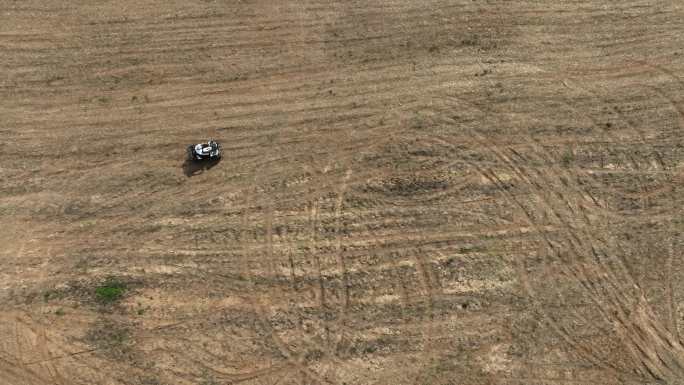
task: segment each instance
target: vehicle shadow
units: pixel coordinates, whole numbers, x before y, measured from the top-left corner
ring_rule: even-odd
[[[205,171],[210,169],[217,165],[221,161],[221,157],[217,159],[208,160],[200,161],[195,161],[186,159],[182,166],[184,173],[186,177],[190,177],[198,175]]]

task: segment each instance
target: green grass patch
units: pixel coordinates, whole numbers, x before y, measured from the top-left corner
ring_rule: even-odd
[[[44,302],[48,302],[50,299],[55,297],[54,292],[50,290],[43,293],[43,298]]]
[[[562,155],[560,160],[563,167],[570,167],[575,160],[575,156],[573,152],[569,150],[565,152]]]
[[[122,282],[115,279],[110,278],[104,283],[95,289],[95,294],[98,301],[105,304],[114,303],[122,298],[127,289],[126,284]]]

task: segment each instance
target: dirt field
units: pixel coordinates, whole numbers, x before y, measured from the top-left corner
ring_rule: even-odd
[[[680,1],[395,0],[377,1],[274,0],[26,1],[0,0],[0,385],[4,385],[435,384],[684,384],[684,215],[684,7]],[[226,150],[221,162],[203,171],[183,164],[186,145],[212,137]]]

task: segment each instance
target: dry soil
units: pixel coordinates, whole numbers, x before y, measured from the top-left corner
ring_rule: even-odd
[[[682,251],[684,158],[684,7],[680,1],[514,0],[331,1],[327,0],[202,0],[112,1],[0,0],[0,385],[136,385],[587,384],[681,384],[684,379],[684,255]],[[206,168],[183,165],[186,145],[211,138],[223,143],[223,161]],[[122,288],[106,298],[104,284]]]

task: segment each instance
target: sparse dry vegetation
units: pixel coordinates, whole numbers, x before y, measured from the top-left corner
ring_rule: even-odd
[[[102,285],[98,286],[95,290],[95,295],[97,300],[102,304],[108,304],[113,303],[121,299],[127,289],[126,284],[114,278],[108,278]]]
[[[72,1],[0,1],[0,385],[155,385],[274,384],[285,385],[678,384],[684,380],[684,260],[682,256],[684,148],[684,10],[677,1],[390,0],[384,1]],[[186,145],[212,137],[225,149],[222,161],[200,166],[183,163]]]

